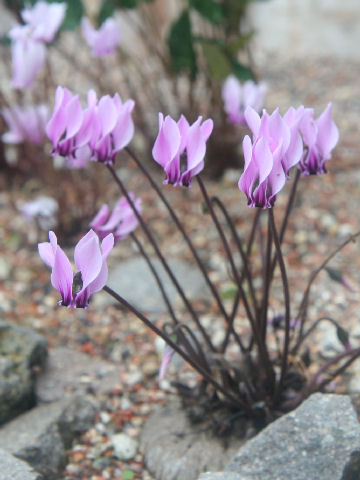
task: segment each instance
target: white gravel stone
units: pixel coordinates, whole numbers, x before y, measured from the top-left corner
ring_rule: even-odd
[[[136,455],[138,447],[138,442],[124,433],[120,433],[112,436],[111,440],[114,450],[114,454],[118,459],[123,460],[130,460]]]

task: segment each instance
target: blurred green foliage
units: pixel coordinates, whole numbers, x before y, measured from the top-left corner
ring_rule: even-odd
[[[61,0],[67,4],[66,16],[61,28],[64,30],[73,30],[77,28],[84,13],[83,5],[81,0]],[[18,17],[21,10],[28,5],[34,5],[38,0],[5,0],[5,5],[11,10],[15,12]],[[47,3],[54,3],[60,0],[47,0]]]

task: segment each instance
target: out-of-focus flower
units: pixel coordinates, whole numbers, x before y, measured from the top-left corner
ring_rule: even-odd
[[[46,196],[40,196],[34,200],[25,203],[20,206],[19,210],[28,221],[35,221],[42,230],[48,230],[55,227],[57,223],[57,219],[56,217],[58,210],[58,203],[54,198]]]
[[[308,152],[299,164],[303,176],[321,174],[326,173],[325,164],[331,157],[331,152],[338,142],[339,138],[338,128],[333,120],[331,111],[332,107],[330,102],[327,107],[321,115],[315,120],[313,109],[306,109],[306,112],[303,116],[300,125],[300,129],[303,136],[304,144],[308,147]]]
[[[49,108],[45,105],[40,105],[36,106],[30,106],[26,107],[14,106],[10,108],[3,108],[1,111],[3,117],[9,129],[10,130],[2,135],[2,140],[4,143],[17,144],[27,141],[38,145],[42,144],[45,136],[45,128],[49,118]]]
[[[123,103],[117,93],[112,97],[107,95],[98,100],[94,91],[90,90],[88,94],[88,105],[87,109],[82,109],[78,96],[74,96],[67,88],[57,87],[55,98],[55,105],[53,114],[45,130],[53,145],[53,153],[64,157],[75,167],[86,165],[89,160],[102,162],[106,164],[112,163],[117,153],[130,142],[134,133],[134,125],[131,115],[135,104],[133,100],[129,100]]]
[[[206,151],[206,143],[213,129],[213,122],[210,118],[202,122],[201,116],[190,126],[186,118],[182,115],[177,123],[169,116],[163,117],[163,113],[159,113],[159,132],[152,151],[153,157],[164,169],[166,176],[164,184],[180,185],[188,187],[191,186],[191,180],[195,176],[204,168],[204,158]]]
[[[166,344],[165,346],[163,355],[159,371],[159,379],[160,381],[164,379],[169,368],[172,359],[175,353],[175,352],[170,346]]]
[[[246,125],[245,113],[246,107],[251,106],[255,111],[259,112],[263,106],[265,94],[266,94],[266,85],[262,83],[257,84],[250,80],[246,81],[243,85],[234,75],[229,75],[224,82],[222,89],[222,96],[224,103],[224,109],[230,123]]]
[[[74,251],[74,259],[78,272],[74,275],[71,263],[64,252],[57,243],[57,239],[55,233],[50,230],[49,237],[50,242],[45,242],[38,245],[39,254],[43,261],[52,269],[51,278],[51,282],[54,288],[60,292],[62,299],[58,304],[72,308],[88,308],[90,297],[105,286],[108,276],[108,270],[106,259],[114,245],[114,238],[112,234],[107,235],[102,241],[100,246],[98,237],[94,231],[90,230],[77,244]]]
[[[33,39],[31,35],[31,31],[30,27],[17,25],[8,33],[12,41],[11,49],[12,59],[12,83],[13,87],[18,89],[30,87],[32,84],[38,72],[43,66],[46,60],[46,48],[43,43]]]
[[[59,2],[57,3],[48,3],[44,1],[39,1],[32,7],[27,6],[24,10],[21,11],[21,16],[25,24],[29,25],[32,29],[32,38],[35,40],[46,43],[52,42],[64,19],[67,7],[66,3]]]
[[[113,233],[114,237],[116,243],[127,236],[137,228],[138,224],[137,218],[126,198],[122,197],[116,204],[111,214],[108,206],[104,204],[90,224],[90,227],[98,234],[100,238],[104,238],[108,233]],[[141,214],[142,211],[140,198],[135,198],[134,194],[130,193],[130,196],[138,213]]]
[[[9,35],[12,42],[11,50],[12,54],[13,71],[12,76],[12,84],[14,88],[26,88],[31,86],[38,72],[45,63],[47,54],[45,44],[51,42],[54,38],[65,16],[66,7],[66,3],[55,3],[49,4],[40,0],[32,7],[28,7],[21,11],[21,16],[25,23],[24,25],[17,24],[10,30]]]
[[[83,18],[81,23],[82,33],[91,50],[94,57],[100,57],[114,53],[121,40],[119,25],[113,18],[108,18],[102,23],[101,27],[97,30],[94,28],[88,18]]]

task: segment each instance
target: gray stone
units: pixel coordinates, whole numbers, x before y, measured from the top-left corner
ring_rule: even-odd
[[[105,393],[109,392],[119,385],[120,373],[120,367],[105,361],[65,347],[60,347],[51,351],[43,374],[38,378],[36,386],[36,394],[39,402],[51,402],[59,400],[70,394],[79,393],[84,393],[89,391]]]
[[[76,397],[69,397],[57,402],[41,405],[21,415],[0,429],[0,447],[19,458],[26,461],[49,480],[56,478],[66,464],[66,450],[76,435],[85,431],[93,424],[96,408],[92,401],[86,398]]]
[[[28,465],[23,461],[13,456],[4,450],[0,449],[0,480],[43,480],[43,476],[36,472]]]
[[[342,475],[345,467],[349,462],[352,453],[360,448],[360,427],[354,409],[348,396],[324,394],[314,394],[299,407],[268,426],[254,438],[248,441],[226,467],[225,471],[238,473],[240,480],[276,480],[285,478],[289,480],[306,480],[310,479],[323,480],[347,480]]]
[[[243,478],[242,476],[234,472],[207,472],[200,475],[199,480],[242,480]]]
[[[154,313],[160,313],[168,310],[156,282],[145,261],[140,257],[133,258],[118,265],[110,271],[108,285],[114,290],[123,296],[127,301],[143,311]],[[200,298],[208,295],[208,288],[202,275],[195,264],[191,265],[177,260],[170,260],[169,265],[188,297],[194,299]],[[159,260],[153,259],[153,264],[163,282],[166,291],[172,303],[178,301],[179,297],[176,290]]]
[[[141,441],[144,446],[145,461],[147,468],[157,480],[196,480],[201,472],[213,470],[222,470],[239,448],[243,441],[235,437],[230,438],[227,445],[220,439],[211,435],[211,430],[205,429],[200,425],[192,425],[178,402],[174,401],[162,407],[151,416],[145,425],[142,434]]]
[[[35,403],[35,377],[34,372],[42,368],[45,362],[47,354],[46,342],[45,338],[28,328],[8,324],[4,321],[0,321],[0,424],[10,420],[19,414],[33,407]]]
[[[114,450],[114,454],[118,459],[126,461],[132,459],[136,454],[138,447],[138,442],[134,439],[123,433],[119,433],[111,436],[111,442],[113,446]]]

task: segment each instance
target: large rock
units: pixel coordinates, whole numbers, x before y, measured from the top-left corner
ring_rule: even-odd
[[[117,292],[119,292],[127,301],[143,311],[154,313],[159,313],[166,312],[167,308],[156,282],[149,268],[141,256],[137,258],[133,258],[118,265],[110,271],[108,285]],[[176,260],[170,260],[169,265],[187,295],[192,299],[196,299],[208,295],[208,288],[202,275],[195,264],[191,265],[187,263]],[[159,260],[152,259],[153,264],[161,279],[171,302],[178,301],[179,297],[177,291],[173,285]]]
[[[23,461],[16,458],[4,450],[0,449],[0,480],[43,480],[43,476],[36,472],[28,465]]]
[[[157,480],[195,480],[201,472],[208,470],[218,470],[222,469],[238,449],[243,441],[233,437],[229,441],[229,446],[225,445],[223,440],[213,436],[210,430],[200,425],[192,425],[178,402],[170,402],[153,414],[146,423],[142,433],[141,440],[144,446],[146,466]]]
[[[96,412],[96,405],[86,397],[69,397],[57,402],[41,405],[19,416],[0,429],[0,447],[28,463],[37,471],[43,474],[47,480],[58,478],[59,473],[67,463],[66,450],[77,435],[89,429],[93,422]]]
[[[86,393],[87,391],[105,393],[109,392],[118,386],[120,381],[120,367],[100,359],[66,347],[60,347],[51,351],[44,372],[39,376],[36,386],[36,395],[39,402],[51,402],[59,400],[69,395]]]
[[[360,477],[360,472],[358,468],[356,477],[351,476],[355,469],[359,467],[358,456],[356,452],[360,450],[360,426],[349,396],[322,394],[318,393],[313,395],[298,408],[274,422],[240,448],[238,453],[225,468],[226,473],[219,473],[217,477],[212,474],[205,474],[199,477],[203,480],[265,480],[276,480],[280,479],[295,480],[353,480]]]
[[[8,324],[0,320],[0,424],[10,420],[22,412],[34,406],[35,402],[35,393],[34,389],[35,383],[34,371],[43,367],[47,354],[46,342],[45,338],[28,328]]]

